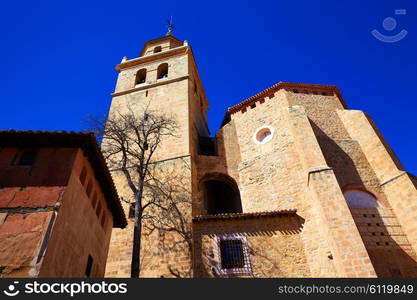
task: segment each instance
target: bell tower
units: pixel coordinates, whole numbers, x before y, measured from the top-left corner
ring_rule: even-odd
[[[147,41],[138,57],[130,59],[124,57],[116,69],[119,73],[115,90],[112,96],[110,114],[122,113],[128,109],[139,114],[145,107],[160,114],[173,116],[177,123],[178,128],[174,137],[165,137],[152,159],[181,171],[185,177],[191,198],[196,170],[195,159],[197,152],[199,137],[209,135],[206,114],[208,103],[191,48],[187,41],[181,41],[173,36],[171,27],[166,36]],[[159,234],[155,233],[151,236],[142,236],[141,259],[141,277],[170,277],[170,263],[175,264],[175,268],[181,267],[183,271],[187,269],[191,270],[191,249],[180,250],[176,249],[174,254],[169,251],[160,251]],[[133,218],[129,218],[127,229],[113,231],[106,268],[106,277],[129,277],[133,236]],[[130,193],[121,174],[113,172],[113,176],[119,195],[125,198],[129,198]],[[126,215],[129,215],[129,205],[123,203]],[[187,214],[191,222],[191,203]],[[173,241],[178,237],[171,237]]]
[[[207,101],[191,48],[187,41],[181,41],[170,34],[163,37],[147,41],[138,57],[131,59],[123,58],[120,64],[116,66],[119,74],[111,105],[110,114],[118,110],[123,110],[129,106],[134,109],[148,105],[150,109],[155,110],[161,113],[175,116],[179,126],[178,139],[174,141],[166,140],[163,146],[163,150],[158,153],[158,159],[169,159],[177,156],[192,155],[195,151],[197,136],[209,136],[206,114],[208,107]]]

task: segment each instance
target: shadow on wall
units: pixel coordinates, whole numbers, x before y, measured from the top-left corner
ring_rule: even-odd
[[[301,217],[297,215],[295,216],[286,216],[264,217],[249,219],[221,220],[208,220],[192,224],[194,228],[195,277],[214,277],[218,276],[215,271],[215,251],[219,252],[218,237],[226,235],[242,235],[248,240],[248,247],[249,259],[254,267],[258,270],[258,274],[231,274],[226,277],[290,277],[294,274],[285,274],[280,268],[280,263],[286,260],[293,260],[289,257],[281,256],[283,247],[287,247],[292,248],[296,247],[292,242],[291,236],[293,237],[301,233],[305,220]],[[259,274],[259,270],[263,271],[262,266],[269,266],[264,274]],[[304,262],[302,267],[306,267],[306,262]],[[299,247],[302,247],[300,241]]]
[[[342,191],[348,201],[348,205],[378,277],[417,277],[417,258],[386,198],[381,188],[378,180],[357,142],[353,140],[334,140],[330,138],[315,124],[310,120],[311,124],[327,163],[333,170]],[[348,154],[355,155],[355,162]],[[341,145],[350,152],[343,149]]]

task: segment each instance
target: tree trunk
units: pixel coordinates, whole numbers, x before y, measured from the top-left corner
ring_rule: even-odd
[[[142,202],[143,186],[144,180],[141,178],[135,199],[135,219],[134,223],[133,242],[132,256],[131,267],[131,278],[138,278],[140,273],[140,261],[141,241],[142,219]]]

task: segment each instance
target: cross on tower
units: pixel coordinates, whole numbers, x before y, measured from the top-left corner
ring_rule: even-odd
[[[172,19],[172,15],[170,19],[171,20],[167,20],[167,30],[168,30],[166,34],[166,36],[172,35],[173,31],[175,27],[175,24],[174,26]]]

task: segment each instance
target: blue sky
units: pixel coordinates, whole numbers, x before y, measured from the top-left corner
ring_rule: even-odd
[[[1,43],[0,52],[3,70],[0,74],[1,98],[0,129],[82,130],[81,120],[88,114],[101,114],[108,111],[117,76],[114,66],[125,56],[132,58],[137,57],[145,41],[165,35],[165,21],[172,15],[176,25],[175,36],[180,39],[187,39],[192,46],[210,105],[209,123],[212,134],[217,130],[227,108],[280,81],[338,85],[350,109],[362,109],[373,118],[385,137],[408,171],[417,174],[416,152],[417,144],[417,54],[417,1],[205,1],[21,1],[5,0],[0,3]],[[403,29],[409,31],[405,38],[395,43],[383,43],[369,33],[374,29],[385,35],[396,35]],[[382,21],[388,17],[396,19],[396,27],[390,31],[385,29]],[[406,15],[395,15],[395,9],[406,9]]]

